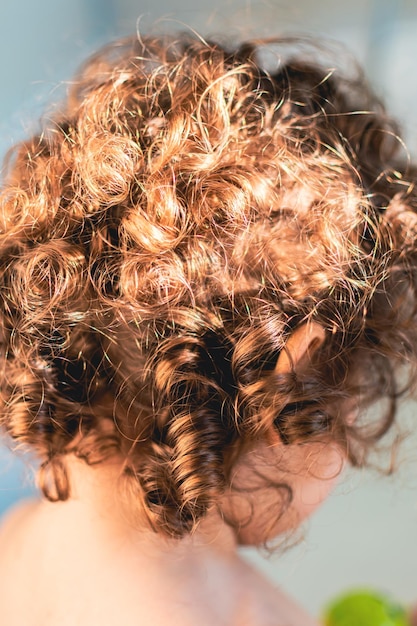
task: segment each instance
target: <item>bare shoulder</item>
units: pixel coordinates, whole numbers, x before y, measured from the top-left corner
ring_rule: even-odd
[[[9,509],[0,520],[0,580],[2,580],[2,590],[4,593],[4,580],[7,572],[18,578],[20,574],[20,569],[23,564],[28,547],[32,539],[31,533],[27,529],[31,527],[31,521],[40,501],[34,498],[20,501]],[[33,537],[35,544],[37,540]],[[6,577],[10,581],[11,577]]]
[[[290,626],[319,626],[319,623],[304,610],[302,606],[292,598],[286,594],[283,590],[262,575],[260,572],[245,561],[245,566],[246,588],[251,590],[251,602],[253,614],[257,616],[252,623],[256,623],[276,626],[278,622]]]
[[[31,498],[20,501],[10,508],[6,512],[0,520],[0,546],[19,530],[23,523],[30,517],[32,513],[39,505],[39,500],[35,498]]]
[[[35,499],[21,501],[9,509],[0,521],[0,623],[15,626],[24,623],[30,624],[30,616],[24,606],[31,606],[24,595],[30,591],[30,583],[36,573],[36,567],[32,567],[31,562],[26,559],[27,543],[27,534],[26,529],[39,502]]]

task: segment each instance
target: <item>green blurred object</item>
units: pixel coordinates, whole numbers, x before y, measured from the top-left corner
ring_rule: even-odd
[[[324,626],[410,626],[406,609],[387,595],[365,589],[360,590],[355,590],[341,595],[329,604],[324,613]]]

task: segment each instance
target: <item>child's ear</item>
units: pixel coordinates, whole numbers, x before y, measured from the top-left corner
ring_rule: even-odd
[[[325,330],[321,325],[314,321],[310,321],[303,324],[295,329],[285,344],[278,357],[274,373],[278,374],[301,371],[307,368],[311,361],[311,358],[315,351],[323,344],[325,337]]]

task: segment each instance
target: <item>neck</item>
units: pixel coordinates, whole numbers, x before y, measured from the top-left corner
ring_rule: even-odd
[[[142,558],[149,558],[154,561],[159,557],[164,559],[165,566],[171,557],[174,561],[188,559],[193,562],[197,554],[199,560],[205,555],[221,555],[226,558],[233,558],[236,554],[236,538],[231,528],[226,525],[217,511],[213,510],[201,521],[194,533],[181,539],[173,539],[151,530],[144,517],[138,516],[133,523],[125,504],[120,496],[119,478],[121,473],[122,463],[116,459],[94,466],[90,466],[73,456],[68,456],[68,468],[71,484],[71,497],[68,501],[60,503],[43,502],[42,506],[47,508],[50,512],[63,517],[71,528],[80,529],[88,537],[87,541],[91,541],[90,532],[95,542],[100,541],[108,548],[113,545],[119,551],[122,544],[127,554],[140,554]]]

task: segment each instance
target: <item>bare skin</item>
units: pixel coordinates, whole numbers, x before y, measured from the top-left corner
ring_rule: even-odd
[[[180,541],[166,540],[144,528],[133,528],[123,515],[116,494],[117,465],[107,465],[93,470],[73,459],[71,465],[75,497],[64,503],[50,503],[46,501],[25,502],[7,517],[0,531],[0,622],[12,626],[71,626],[75,625],[128,626],[150,625],[155,626],[214,626],[317,626],[315,621],[239,557],[234,533],[215,512],[211,513],[193,536]]]

